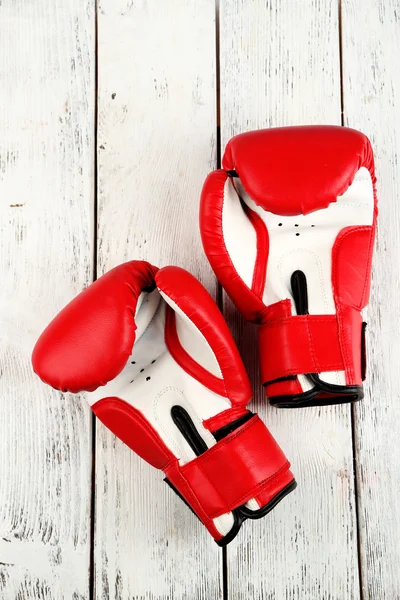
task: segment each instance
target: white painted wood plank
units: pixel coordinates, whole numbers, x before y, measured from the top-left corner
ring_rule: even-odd
[[[0,597],[5,600],[83,599],[88,597],[91,450],[89,410],[80,398],[68,398],[50,390],[33,374],[30,364],[31,350],[40,332],[57,311],[89,281],[91,273],[93,226],[94,28],[94,2],[40,0],[33,2],[19,1],[0,3],[0,265],[2,281],[0,296],[1,409],[0,414]]]
[[[371,301],[366,313],[367,327],[367,392],[365,401],[355,408],[355,421],[362,583],[364,600],[389,600],[400,598],[400,508],[399,504],[400,490],[400,370],[400,330],[398,312],[400,293],[399,281],[400,251],[400,216],[399,207],[400,185],[400,73],[398,65],[398,53],[400,34],[400,2],[345,0],[342,7],[344,108],[345,125],[360,129],[370,137],[375,152],[380,208],[376,249],[374,260]]]
[[[245,524],[241,534],[228,548],[228,563],[229,599],[247,599],[251,597],[272,600],[290,599],[313,600],[319,598],[340,600],[359,598],[358,568],[352,460],[352,447],[350,409],[346,406],[285,410],[268,407],[258,379],[256,328],[238,318],[227,299],[226,310],[254,382],[256,397],[254,406],[262,415],[290,458],[298,484],[297,490],[289,496],[265,519]],[[340,78],[338,6],[336,1],[272,2],[249,2],[245,0],[222,0],[220,9],[221,95],[221,120],[222,148],[232,135],[255,128],[314,123],[340,123]]]
[[[126,259],[146,259],[157,265],[177,264],[189,269],[214,292],[215,281],[201,247],[198,225],[198,209],[201,186],[206,175],[215,165],[216,128],[215,83],[215,17],[213,0],[183,0],[136,2],[125,0],[101,0],[99,7],[99,132],[98,137],[99,177],[99,274]],[[97,429],[96,598],[146,598],[150,599],[221,598],[220,551],[202,525],[162,481],[162,474],[146,464],[98,424]]]

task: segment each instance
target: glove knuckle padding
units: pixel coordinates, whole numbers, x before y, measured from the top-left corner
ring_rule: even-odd
[[[172,306],[177,317],[178,325],[182,330],[181,341],[185,336],[185,331],[195,331],[197,350],[192,345],[192,351],[196,352],[198,361],[209,357],[207,365],[212,373],[210,358],[217,370],[216,374],[221,377],[224,390],[233,405],[245,406],[251,400],[252,392],[248,376],[226,322],[217,306],[205,288],[190,273],[178,267],[166,267],[157,272],[156,281],[163,298]],[[202,346],[208,351],[199,352]]]
[[[191,507],[220,544],[225,544],[236,535],[244,518],[263,516],[275,503],[295,486],[286,458],[260,419],[245,408],[251,397],[251,389],[248,377],[230,332],[216,304],[201,284],[185,270],[175,267],[156,268],[142,261],[133,261],[115,268],[86,289],[58,315],[39,338],[33,354],[34,369],[44,381],[62,390],[77,391],[88,390],[87,398],[95,414],[107,427],[140,456],[155,467],[164,470],[168,482]]]
[[[236,136],[228,143],[223,160],[224,169],[211,174],[206,181],[201,197],[200,223],[204,248],[217,277],[247,319],[261,324],[259,339],[261,372],[269,397],[285,397],[282,402],[313,403],[316,396],[323,402],[356,400],[362,397],[362,320],[359,312],[368,303],[372,255],[377,212],[373,155],[369,140],[360,132],[340,127],[321,126],[317,127],[291,127],[252,132]],[[306,283],[296,288],[296,273],[300,273]],[[304,312],[297,305],[305,300],[307,307]],[[309,373],[319,377],[306,378]]]
[[[135,337],[135,322],[132,317],[136,311],[136,305],[141,290],[152,284],[157,269],[145,261],[133,261],[111,270],[78,295],[49,325],[36,343],[32,358],[33,368],[42,379],[57,389],[74,393],[84,390],[91,391],[115,378],[123,368],[131,352]],[[112,361],[104,349],[108,347],[113,349]]]
[[[202,189],[200,212],[200,227],[204,249],[219,280],[245,317],[252,321],[258,321],[265,310],[264,302],[251,290],[254,270],[257,259],[257,246],[258,240],[256,230],[238,199],[236,191],[231,181],[223,170],[209,174]],[[238,231],[241,239],[238,244]],[[261,234],[258,239],[263,240]]]
[[[277,215],[294,216],[301,214],[305,215],[316,210],[326,208],[347,190],[359,168],[364,165],[372,174],[374,168],[372,150],[368,139],[361,133],[355,130],[336,126],[305,126],[279,128],[251,132],[234,137],[228,144],[223,160],[224,169],[237,171],[246,190],[255,204]]]

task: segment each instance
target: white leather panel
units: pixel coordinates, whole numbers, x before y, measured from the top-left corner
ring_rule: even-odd
[[[226,513],[214,519],[213,520],[214,525],[221,535],[225,536],[229,533],[232,528],[234,524],[234,518],[232,512]]]
[[[258,502],[255,498],[253,498],[247,502],[245,506],[250,510],[255,511],[256,511],[260,508],[260,504]]]
[[[152,293],[142,292],[139,297],[137,303],[135,317],[135,322],[136,326],[135,337],[136,342],[138,341],[149,325],[154,316],[161,301],[161,296],[156,288]]]
[[[211,347],[204,336],[201,332],[175,302],[161,291],[161,295],[174,311],[176,316],[176,327],[179,340],[183,347],[193,359],[215,376],[222,378],[222,373],[220,369],[219,364]]]
[[[224,198],[222,214],[222,227],[223,235],[227,251],[238,273],[247,286],[251,288],[252,281],[257,252],[257,238],[255,230],[245,213],[240,203],[235,189],[230,178],[228,178],[225,184],[224,191]]]
[[[202,421],[211,417],[231,407],[229,400],[210,391],[180,368],[165,347],[163,334],[164,330],[163,323],[158,332],[158,323],[154,323],[135,346],[128,362],[119,376],[104,386],[87,395],[91,405],[101,398],[115,396],[124,400],[139,410],[158,432],[168,447],[179,459],[180,463],[184,464],[196,456],[171,419],[170,409],[177,404],[185,408],[208,446],[214,445],[216,441],[210,432],[204,428]],[[161,337],[153,337],[154,333],[162,333]],[[161,306],[165,310],[164,302]]]
[[[165,305],[156,289],[151,294],[143,293],[140,297],[140,305],[136,309],[137,326],[135,342],[132,353],[124,368],[119,375],[104,386],[87,395],[87,400],[91,406],[100,399],[106,397],[115,396],[123,398],[121,393],[136,376],[143,374],[147,368],[152,365],[152,361],[156,361],[166,350],[164,338]],[[153,311],[155,303],[157,305],[156,310]]]
[[[204,441],[210,447],[217,443],[215,438],[203,425],[203,421],[231,407],[229,400],[212,392],[187,374],[175,361],[167,350],[164,339],[165,317],[165,301],[157,302],[158,291],[143,297],[140,307],[137,312],[141,323],[148,323],[146,330],[140,327],[141,334],[123,371],[112,381],[86,396],[90,406],[102,398],[115,396],[122,399],[140,411],[157,432],[182,465],[195,458],[195,454],[174,423],[171,417],[171,408],[177,404],[186,410]],[[215,526],[222,535],[226,535],[232,528],[234,521],[232,513],[227,513],[214,519]],[[189,352],[192,343],[199,344],[206,355],[211,351],[202,335],[194,328],[198,336],[197,340],[190,335],[182,334]],[[182,318],[184,331],[189,330],[186,320]],[[139,313],[148,310],[149,314],[143,316]]]
[[[261,216],[267,226],[270,242],[265,290],[263,300],[268,305],[289,297],[292,302],[293,315],[296,312],[291,292],[290,279],[293,272],[298,269],[305,273],[308,283],[309,314],[335,314],[335,308],[331,282],[331,266],[332,248],[339,232],[345,227],[359,225],[372,225],[374,205],[373,188],[369,172],[366,168],[362,167],[357,173],[353,182],[347,191],[326,209],[317,211],[310,214],[291,217],[284,217],[268,212],[257,206],[240,185],[239,192],[247,205]],[[321,373],[321,379],[330,383],[345,385],[344,372]],[[302,378],[303,391],[312,387]]]

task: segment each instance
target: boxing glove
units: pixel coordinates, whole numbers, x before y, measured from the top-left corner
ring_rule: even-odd
[[[365,373],[365,329],[360,312],[368,303],[377,209],[373,152],[368,138],[356,130],[334,126],[301,126],[248,132],[232,138],[226,148],[221,169],[210,174],[204,185],[201,198],[200,223],[203,246],[218,279],[246,319],[259,324],[259,352],[261,379],[271,403],[282,408],[351,402],[362,399]]]
[[[164,471],[167,482],[198,516],[219,545],[225,545],[234,538],[245,518],[261,518],[296,486],[288,461],[260,418],[246,408],[252,394],[246,371],[222,314],[204,287],[185,270],[175,267],[156,268],[144,261],[132,261],[114,268],[91,285],[62,310],[40,336],[32,355],[33,368],[43,381],[60,390],[73,392],[88,391],[87,398],[95,414],[114,434],[151,465]]]

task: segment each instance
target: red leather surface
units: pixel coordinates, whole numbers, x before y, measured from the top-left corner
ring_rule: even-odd
[[[207,429],[213,432],[229,424],[250,412],[247,408],[239,405],[240,406],[233,407],[219,413],[213,416],[208,419],[203,421],[203,426]]]
[[[203,246],[209,261],[218,279],[233,301],[247,320],[254,322],[261,322],[265,306],[256,293],[248,288],[238,274],[225,245],[222,226],[222,214],[224,199],[224,187],[227,177],[225,171],[219,169],[209,174],[203,186],[200,203],[200,228]],[[241,235],[238,231],[238,240]]]
[[[171,463],[166,473],[168,480],[181,495],[201,520],[215,540],[220,540],[224,537],[217,529],[214,524],[213,521],[204,509],[196,494],[196,490],[193,489],[190,484],[181,471],[178,461]]]
[[[339,305],[338,311],[339,334],[341,345],[347,385],[362,385],[361,359],[362,337],[362,317],[359,311],[344,305]]]
[[[170,266],[160,269],[156,275],[156,282],[159,289],[174,302],[178,305],[181,310],[185,313],[204,336],[214,353],[222,373],[227,396],[230,400],[233,406],[241,405],[245,407],[252,397],[252,391],[249,379],[243,363],[232,336],[225,320],[211,296],[198,280],[182,268]]]
[[[306,214],[328,206],[347,190],[359,168],[364,165],[370,172],[375,183],[373,155],[370,143],[367,137],[358,131],[338,126],[304,126],[269,129],[243,133],[232,138],[226,148],[222,163],[225,170],[236,170],[246,191],[256,204],[271,212],[281,215],[291,215]]]
[[[217,394],[223,396],[227,396],[224,380],[215,376],[193,359],[186,351],[181,344],[176,329],[176,317],[175,313],[171,307],[167,305],[166,314],[165,341],[170,353],[178,364],[192,377]]]
[[[216,540],[223,537],[214,526],[212,519],[223,514],[244,503],[251,498],[256,497],[260,506],[266,504],[294,479],[289,469],[290,466],[276,442],[260,419],[256,415],[243,426],[215,445],[209,451],[181,467],[178,461],[142,413],[120,398],[112,397],[103,399],[93,405],[93,411],[103,424],[107,427],[130,448],[154,467],[163,470],[169,480],[190,505]]]
[[[291,395],[294,396],[302,393],[303,391],[297,377],[293,379],[281,381],[277,381],[266,385],[265,390],[267,396],[271,398],[277,396]]]
[[[344,366],[339,340],[337,319],[335,315],[306,315],[285,317],[268,322],[259,328],[259,352],[262,383],[291,375],[343,370]]]
[[[210,518],[214,518],[239,506],[271,487],[272,480],[289,470],[290,465],[286,458],[274,439],[258,416],[254,416],[251,420],[219,442],[205,453],[180,468],[181,473],[188,484],[195,494],[204,511]],[[168,468],[166,472],[168,478],[172,479]]]
[[[224,319],[212,298],[201,284],[187,272],[177,267],[167,267],[160,270],[143,261],[132,261],[113,269],[75,298],[51,323],[37,342],[32,359],[35,370],[45,381],[54,387],[75,392],[85,389],[91,391],[119,374],[131,354],[136,328],[134,320],[138,297],[143,290],[157,284],[160,290],[181,308],[203,335],[214,352],[224,378],[213,377],[184,350],[176,336],[175,315],[171,308],[167,308],[168,345],[183,368],[218,393],[228,395],[233,407],[209,419],[205,424],[212,430],[226,424],[247,412],[245,407],[252,394],[248,377],[237,349]],[[212,514],[220,509],[219,515],[230,510],[232,503],[273,493],[281,480],[286,482],[289,465],[280,449],[261,421],[255,417],[201,456],[183,467],[179,466],[178,459],[162,439],[162,426],[156,430],[139,410],[122,398],[106,397],[93,404],[93,412],[108,428],[141,457],[155,467],[164,470],[171,482],[187,501],[217,540],[222,537],[212,522]],[[282,478],[274,482],[275,474]]]
[[[288,485],[293,481],[294,477],[290,470],[283,469],[282,471],[275,476],[259,491],[255,497],[260,507],[267,505],[270,502]]]
[[[156,468],[164,470],[171,482],[197,514],[214,538],[218,540],[223,537],[218,531],[197,498],[196,491],[192,489],[182,474],[177,458],[173,454],[166,446],[161,438],[151,425],[139,411],[121,399],[113,397],[101,400],[92,406],[96,415],[102,422],[106,426],[130,448],[150,464]]]
[[[361,350],[362,346],[361,339],[362,318],[359,311],[367,305],[369,299],[372,259],[375,231],[375,222],[373,226],[347,227],[340,232],[335,242],[332,252],[332,283],[339,326],[339,334],[344,362],[346,379],[346,384],[362,385],[361,360]]]
[[[132,261],[123,264],[109,271],[71,301],[54,319],[44,331],[35,345],[32,357],[33,368],[42,380],[57,389],[76,393],[83,390],[92,391],[116,377],[125,365],[133,347],[136,327],[134,322],[137,300],[142,290],[153,283],[157,268],[144,261]]]
[[[123,400],[117,397],[103,398],[91,406],[94,413],[104,425],[138,455],[154,467],[160,469],[165,469],[171,461],[176,461],[176,457],[167,447],[161,438],[141,412]]]
[[[253,278],[252,291],[247,287],[237,273],[224,243],[222,223],[226,171],[235,170],[249,196],[264,209],[280,215],[306,214],[326,207],[346,191],[351,184],[357,171],[365,166],[371,174],[375,202],[373,227],[347,227],[340,233],[332,250],[332,284],[337,312],[338,324],[336,333],[331,329],[332,343],[326,343],[313,357],[314,347],[320,337],[309,344],[300,332],[289,335],[296,338],[292,344],[287,337],[292,325],[273,337],[270,331],[266,339],[266,330],[260,333],[261,368],[263,380],[307,372],[313,364],[312,372],[344,369],[348,385],[361,384],[361,318],[355,314],[353,309],[361,310],[368,302],[374,237],[377,213],[376,183],[373,154],[369,140],[362,133],[348,128],[332,126],[281,127],[236,135],[227,145],[223,160],[223,169],[210,174],[203,187],[200,211],[200,225],[204,249],[219,280],[239,309],[248,320],[261,323],[290,315],[290,307],[283,305],[286,300],[266,308],[260,300],[261,278]],[[300,393],[298,380],[272,383],[268,388],[268,394]],[[253,221],[257,237],[257,247],[261,248],[263,234]],[[242,206],[250,221],[251,211]]]
[[[332,252],[332,282],[336,304],[343,304],[360,310],[368,304],[370,289],[371,269],[375,229],[371,226],[360,226],[358,227],[348,227],[342,230],[337,237]]]
[[[261,301],[263,296],[265,285],[267,265],[269,250],[269,236],[267,228],[263,220],[256,212],[252,210],[243,202],[242,203],[243,209],[254,228],[256,233],[257,245],[256,259],[254,267],[251,289]]]

